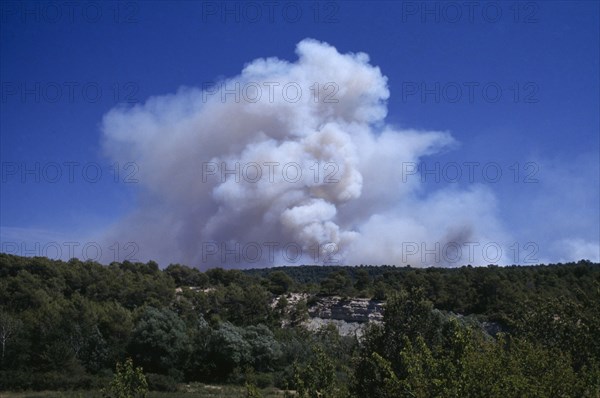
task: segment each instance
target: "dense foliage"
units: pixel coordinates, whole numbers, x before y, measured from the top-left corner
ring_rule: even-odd
[[[99,388],[115,383],[115,364],[120,363],[117,374],[136,374],[138,365],[143,370],[149,389],[173,391],[179,382],[233,383],[246,386],[249,395],[257,393],[255,387],[276,386],[306,397],[477,397],[482,396],[597,397],[600,393],[600,265],[587,262],[522,267],[398,268],[389,266],[325,267],[321,266],[289,267],[241,271],[214,268],[204,272],[175,263],[161,271],[157,263],[113,263],[108,266],[73,259],[67,262],[0,254],[0,390],[36,389]],[[371,324],[361,338],[340,335],[333,325],[312,333],[303,326],[311,303],[320,296],[333,296],[386,299],[383,324]]]

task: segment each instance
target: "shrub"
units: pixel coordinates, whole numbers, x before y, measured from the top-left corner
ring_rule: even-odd
[[[245,397],[248,398],[262,398],[262,396],[258,388],[252,384],[250,383],[246,383],[246,393]]]
[[[273,386],[274,382],[273,381],[273,375],[269,373],[258,373],[254,376],[255,380],[255,384],[260,388],[265,388]]]
[[[141,367],[134,368],[132,359],[128,358],[124,364],[117,363],[116,368],[116,373],[108,388],[102,391],[105,398],[145,398],[148,390],[148,384]]]
[[[173,392],[177,392],[177,384],[174,378],[170,376],[150,373],[146,375],[149,391]]]

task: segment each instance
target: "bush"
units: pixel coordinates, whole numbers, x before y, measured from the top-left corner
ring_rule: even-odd
[[[289,386],[294,385],[295,380],[294,375],[294,368],[291,364],[281,370],[273,373],[273,384],[275,388],[286,390]]]
[[[117,363],[116,368],[116,373],[108,388],[103,390],[103,396],[107,398],[145,398],[148,390],[148,384],[141,367],[134,368],[132,359],[128,358],[124,364]]]
[[[17,371],[0,371],[0,391],[16,391],[29,389],[33,389],[33,377],[30,373]]]
[[[148,387],[150,391],[173,392],[177,392],[177,384],[174,378],[170,376],[150,373],[146,375],[146,378],[148,383]]]
[[[273,386],[273,375],[270,373],[257,373],[254,377],[256,386],[262,389],[265,388]]]
[[[76,374],[72,375],[56,372],[48,372],[35,375],[32,379],[33,383],[32,387],[36,390],[69,390],[73,389],[80,390],[78,389],[88,390],[94,387],[98,387],[98,383],[94,376],[83,374]]]
[[[250,383],[246,383],[246,393],[245,397],[248,398],[262,398],[262,396],[258,388],[252,384]]]
[[[60,390],[83,389],[85,390],[102,387],[103,378],[84,374],[69,374],[54,372],[35,373],[20,371],[0,371],[0,391],[38,390],[36,391],[47,390]]]

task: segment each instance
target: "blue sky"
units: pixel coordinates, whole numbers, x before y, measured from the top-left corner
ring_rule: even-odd
[[[600,107],[599,91],[600,3],[591,1],[511,2],[478,2],[472,11],[461,3],[427,2],[273,2],[274,10],[259,2],[161,2],[83,3],[72,9],[62,3],[2,2],[0,69],[2,85],[0,128],[2,171],[0,210],[3,251],[16,251],[10,243],[59,241],[64,240],[85,242],[125,217],[139,207],[141,185],[125,181],[132,168],[121,162],[115,178],[114,161],[102,151],[102,117],[119,104],[142,104],[150,97],[175,93],[180,86],[194,87],[238,75],[246,63],[258,58],[275,57],[292,62],[296,61],[295,44],[308,37],[331,44],[340,54],[365,52],[386,77],[390,93],[386,123],[404,129],[448,131],[457,142],[453,149],[420,159],[432,168],[467,162],[495,163],[504,175],[498,182],[487,181],[478,170],[474,182],[442,174],[440,182],[428,177],[415,195],[426,197],[441,189],[468,189],[476,183],[491,191],[497,201],[496,216],[520,246],[535,241],[538,245],[537,261],[579,260],[579,253],[598,261],[600,233],[599,189]],[[58,163],[62,177],[50,182]],[[73,166],[73,181],[69,181],[67,162]],[[571,250],[557,248],[557,244],[577,246]],[[23,177],[22,167],[34,170]],[[95,179],[98,168],[103,174]]]

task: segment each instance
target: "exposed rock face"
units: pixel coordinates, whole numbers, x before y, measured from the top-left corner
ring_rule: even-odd
[[[327,325],[331,324],[335,326],[340,334],[344,336],[356,336],[360,338],[363,335],[365,327],[369,322],[382,323],[385,302],[361,298],[342,299],[341,297],[314,297],[310,300],[308,295],[301,297],[295,297],[295,303],[301,298],[309,301],[308,311],[309,319],[303,323],[310,331],[315,331]],[[445,318],[452,317],[467,325],[480,328],[490,336],[494,336],[505,329],[498,322],[485,321],[481,322],[476,315],[472,315],[466,316],[449,312],[434,310],[441,314]]]
[[[382,322],[383,318],[383,303],[379,301],[359,298],[355,298],[343,300],[339,297],[319,297],[315,303],[309,306],[308,312],[310,318],[305,322],[305,326],[310,330],[317,330],[326,325],[332,324],[337,328],[340,335],[349,336],[354,335],[358,337],[362,336],[364,328],[368,322]]]
[[[334,325],[341,336],[355,336],[359,338],[364,334],[364,330],[366,323],[352,322],[346,322],[342,320],[323,319],[318,317],[314,317],[304,322],[304,326],[309,330],[314,332],[328,325]]]
[[[355,298],[343,300],[339,297],[322,297],[313,305],[309,307],[309,314],[311,318],[316,317],[324,319],[339,320],[347,322],[359,323],[363,323],[371,321],[377,321],[381,322],[383,319],[383,302],[360,298]]]

